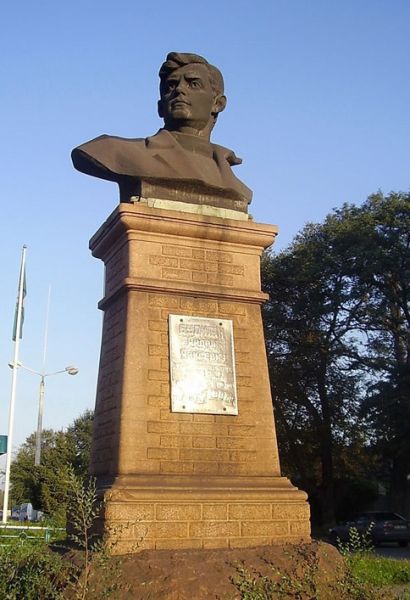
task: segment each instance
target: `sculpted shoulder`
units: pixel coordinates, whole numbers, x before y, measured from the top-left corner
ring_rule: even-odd
[[[114,136],[102,135],[81,145],[74,149],[71,154],[73,164],[78,171],[108,180],[117,181],[120,176],[140,176],[144,175],[144,164],[139,163],[145,163],[144,156],[146,153],[147,140],[144,138],[125,138]]]

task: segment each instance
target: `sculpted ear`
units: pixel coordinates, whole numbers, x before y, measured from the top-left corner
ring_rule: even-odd
[[[217,95],[214,99],[212,114],[217,114],[221,112],[225,109],[227,103],[227,99],[226,96],[221,94],[222,95]]]
[[[162,105],[162,101],[160,100],[159,99],[157,106],[158,114],[160,118],[164,118],[164,114]]]

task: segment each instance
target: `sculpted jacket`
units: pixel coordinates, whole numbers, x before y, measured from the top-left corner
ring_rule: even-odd
[[[188,149],[178,141],[182,138],[195,138],[184,134],[173,134],[166,130],[162,129],[152,137],[131,139],[102,135],[74,149],[71,156],[75,168],[83,173],[119,183],[124,178],[144,179],[152,181],[169,181],[173,180],[191,182],[197,181],[210,188],[229,191],[249,205],[252,195],[252,191],[233,174],[231,167],[243,162],[235,156],[234,152],[224,147],[201,140],[201,152],[195,147],[198,141],[197,137],[192,149]]]

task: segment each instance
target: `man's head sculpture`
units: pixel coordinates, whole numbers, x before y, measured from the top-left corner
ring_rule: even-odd
[[[164,127],[155,134],[145,138],[123,138],[107,135],[102,135],[74,149],[72,153],[73,164],[78,170],[90,175],[119,183],[121,202],[133,202],[147,199],[164,200],[188,204],[199,204],[246,213],[253,193],[233,174],[232,167],[241,163],[231,149],[211,143],[210,136],[219,114],[226,106],[223,77],[219,70],[197,54],[170,52],[160,69],[160,99],[158,103],[158,114],[164,121]]]
[[[158,113],[164,120],[166,129],[173,131],[183,131],[203,137],[209,137],[219,113],[223,111],[226,105],[226,98],[224,94],[224,82],[221,72],[202,57],[196,54],[172,52],[168,54],[159,72],[160,82],[160,99],[158,103]]]

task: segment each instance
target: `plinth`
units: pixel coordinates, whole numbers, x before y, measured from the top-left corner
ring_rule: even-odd
[[[274,226],[257,224],[250,220],[241,220],[155,208],[148,205],[121,203],[89,242],[93,254],[105,263],[105,292],[99,306],[104,312],[102,341],[93,436],[91,472],[96,478],[99,492],[105,499],[102,526],[115,541],[114,552],[123,553],[148,548],[222,548],[305,541],[310,539],[309,510],[305,493],[292,486],[286,478],[281,478],[261,316],[261,305],[268,297],[260,291],[260,255],[274,241],[277,231]],[[171,402],[169,315],[215,319],[232,323],[236,384],[237,414],[202,414],[198,412],[173,412]]]

